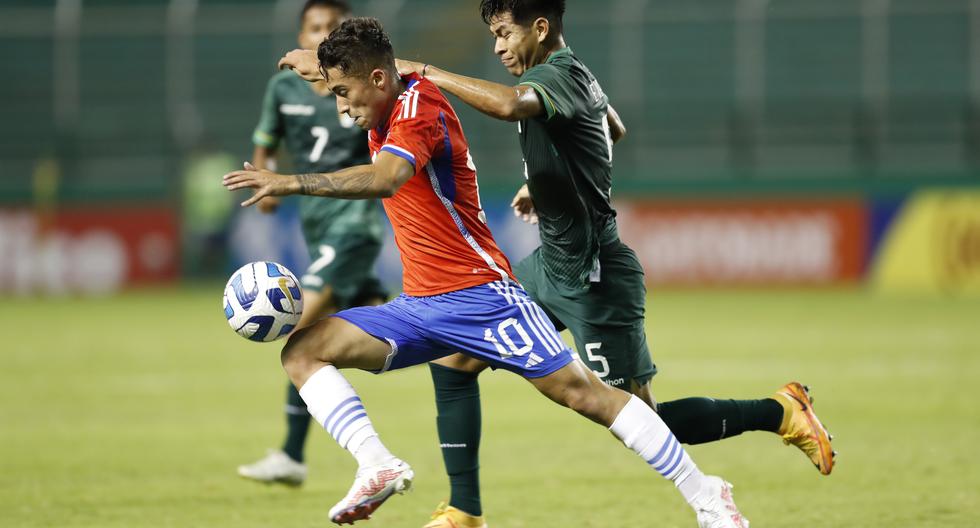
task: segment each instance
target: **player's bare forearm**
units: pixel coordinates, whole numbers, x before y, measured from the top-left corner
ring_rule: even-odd
[[[398,60],[397,65],[400,74],[414,71],[420,74],[425,69],[425,78],[436,84],[439,88],[450,93],[481,112],[497,119],[509,121],[522,120],[542,114],[544,109],[533,88],[526,86],[511,86],[452,73],[430,65],[408,61]]]
[[[355,166],[332,173],[322,174],[301,174],[296,176],[300,189],[299,194],[327,197],[353,199],[384,198],[392,196],[396,189],[390,180],[381,176],[373,164]]]
[[[609,125],[611,138],[614,144],[618,142],[626,135],[626,128],[618,113],[611,105],[607,105],[607,121]]]
[[[280,175],[267,170],[258,170],[249,163],[245,163],[245,170],[228,173],[223,178],[223,185],[230,191],[249,188],[254,190],[253,196],[241,204],[243,207],[252,205],[268,196],[281,196],[295,194],[351,199],[385,198],[393,196],[397,189],[415,174],[414,166],[404,159],[387,152],[380,152],[373,164],[361,165],[326,174]]]
[[[454,95],[481,112],[500,120],[515,121],[526,119],[543,113],[543,108],[533,88],[526,86],[509,86],[484,80],[451,73],[429,65],[425,76],[440,88]]]
[[[384,198],[393,196],[397,190],[415,174],[415,167],[403,158],[382,150],[377,155],[373,164],[359,165],[328,174],[304,174],[296,177],[302,194],[318,196],[353,199]]]

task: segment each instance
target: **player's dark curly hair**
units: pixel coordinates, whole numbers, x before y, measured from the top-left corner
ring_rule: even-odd
[[[351,12],[351,8],[349,4],[346,0],[307,0],[300,12],[299,19],[301,25],[308,10],[317,7],[330,8],[339,10],[344,15],[349,15]]]
[[[391,43],[379,20],[375,18],[363,17],[354,17],[345,21],[318,46],[317,55],[325,78],[327,69],[336,67],[346,75],[356,74],[365,74],[377,68],[395,72],[394,57]]]
[[[480,7],[482,19],[485,23],[490,24],[491,19],[506,13],[511,13],[515,22],[523,26],[527,26],[536,19],[540,17],[546,18],[559,35],[562,31],[563,25],[562,19],[565,12],[565,0],[481,0]]]

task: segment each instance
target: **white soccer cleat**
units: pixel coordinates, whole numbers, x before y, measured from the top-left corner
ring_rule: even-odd
[[[352,524],[358,520],[366,519],[396,492],[400,494],[410,489],[414,476],[414,472],[408,464],[398,459],[394,459],[375,466],[360,468],[355,476],[355,480],[348,494],[329,511],[331,521],[337,524]]]
[[[694,502],[699,528],[749,528],[749,521],[739,511],[732,498],[732,485],[717,476],[706,476],[698,497]]]
[[[292,486],[300,486],[307,477],[307,468],[305,464],[297,462],[281,451],[270,449],[265,457],[254,463],[238,467],[238,474],[243,477],[265,483],[280,483]]]

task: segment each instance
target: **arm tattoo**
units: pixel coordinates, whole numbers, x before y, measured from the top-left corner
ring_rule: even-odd
[[[375,181],[376,174],[372,165],[362,165],[348,168],[335,173],[319,174],[313,173],[296,175],[301,187],[301,194],[308,195],[342,198],[369,198],[377,196]]]
[[[301,174],[297,176],[302,189],[301,193],[305,195],[313,195],[320,184],[321,179],[321,175],[312,173],[308,174]]]

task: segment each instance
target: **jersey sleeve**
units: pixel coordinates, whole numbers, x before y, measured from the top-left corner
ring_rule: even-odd
[[[253,133],[252,141],[257,146],[272,148],[276,148],[283,133],[283,125],[281,117],[278,111],[278,104],[276,92],[277,81],[278,77],[273,77],[268,83],[262,104],[259,122]]]
[[[427,164],[433,156],[443,138],[439,132],[443,129],[440,125],[440,114],[437,107],[425,100],[424,94],[409,92],[414,94],[407,97],[394,109],[399,114],[392,124],[386,140],[378,150],[388,152],[407,160],[416,169]]]
[[[546,120],[550,120],[557,116],[567,119],[573,118],[577,109],[576,105],[577,97],[573,82],[567,73],[552,64],[545,63],[532,67],[520,79],[519,84],[532,87],[537,93],[546,111]]]

